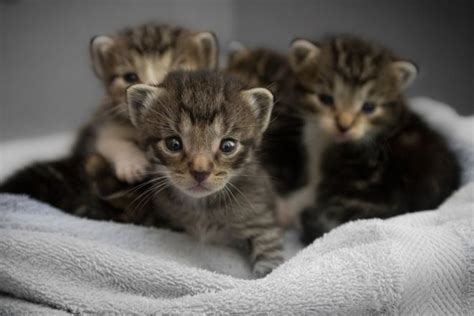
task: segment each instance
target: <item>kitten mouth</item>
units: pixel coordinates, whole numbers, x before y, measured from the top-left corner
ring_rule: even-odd
[[[192,186],[189,188],[187,190],[193,193],[204,193],[209,192],[212,190],[201,184],[197,184],[193,186]]]
[[[334,136],[334,140],[337,142],[347,142],[353,140],[353,139],[350,135],[346,134],[343,134],[339,133],[335,135]]]

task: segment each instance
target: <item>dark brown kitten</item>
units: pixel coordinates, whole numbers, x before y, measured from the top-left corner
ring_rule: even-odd
[[[144,85],[134,85],[127,90],[130,115],[139,135],[140,143],[146,148],[149,159],[153,162],[153,191],[154,210],[170,221],[172,226],[183,229],[200,240],[225,243],[241,239],[249,242],[255,276],[264,276],[282,261],[280,231],[276,223],[274,195],[266,173],[256,160],[256,154],[261,142],[262,135],[268,126],[273,105],[273,95],[265,88],[244,89],[242,84],[231,77],[208,71],[186,72],[171,72],[162,83],[156,86]]]
[[[400,59],[381,46],[355,37],[341,36],[326,39],[317,44],[304,40],[298,40],[293,43],[290,56],[293,68],[298,78],[299,97],[307,114],[307,128],[306,132],[307,146],[312,149],[313,176],[317,179],[317,194],[315,206],[304,211],[302,218],[304,229],[304,240],[308,243],[339,224],[355,219],[375,217],[384,218],[404,213],[435,208],[459,186],[460,169],[454,155],[449,149],[444,139],[417,115],[408,109],[402,94],[404,89],[416,78],[417,69],[412,63]]]
[[[265,49],[248,49],[243,47],[229,54],[229,61],[226,71],[238,77],[250,87],[266,87],[275,95],[275,103],[269,128],[265,132],[259,157],[263,166],[272,177],[272,181],[279,197],[279,204],[280,223],[284,226],[292,224],[296,215],[305,205],[310,200],[304,198],[308,183],[307,156],[303,140],[303,131],[304,121],[301,114],[294,110],[296,99],[292,88],[295,79],[287,57],[271,50]]]

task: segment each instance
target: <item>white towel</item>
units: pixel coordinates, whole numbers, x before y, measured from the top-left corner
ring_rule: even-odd
[[[438,209],[399,216],[388,220],[360,220],[340,226],[302,250],[295,232],[288,232],[285,241],[286,262],[265,278],[253,281],[245,254],[229,248],[200,244],[183,234],[144,227],[77,218],[22,196],[0,195],[0,314],[23,313],[27,312],[48,314],[65,312],[98,313],[290,313],[353,314],[468,314],[473,312],[474,234],[474,117],[461,118],[447,107],[427,99],[418,99],[413,102],[415,109],[446,134],[462,161],[464,169],[463,186]]]

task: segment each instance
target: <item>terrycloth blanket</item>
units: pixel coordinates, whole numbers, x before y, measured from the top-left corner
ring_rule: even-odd
[[[77,218],[22,196],[0,195],[0,314],[31,313],[53,314],[74,313],[200,313],[365,314],[405,314],[448,315],[473,313],[474,298],[474,117],[462,118],[447,107],[427,99],[416,99],[412,104],[428,121],[446,134],[464,167],[463,186],[438,209],[399,216],[386,220],[377,219],[356,221],[340,226],[302,250],[296,232],[289,232],[285,239],[286,262],[265,278],[253,281],[245,255],[229,248],[200,244],[183,234],[144,227]]]

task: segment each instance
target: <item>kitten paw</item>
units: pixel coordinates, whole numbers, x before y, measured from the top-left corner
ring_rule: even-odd
[[[276,259],[266,260],[262,260],[255,262],[254,266],[253,267],[253,275],[258,278],[261,278],[265,276],[271,272],[283,262],[283,258],[274,258]]]
[[[117,161],[115,165],[115,170],[117,178],[125,182],[129,183],[133,183],[137,182],[141,180],[146,176],[146,172],[150,165],[149,161],[142,157],[132,157],[134,158],[125,159]]]

